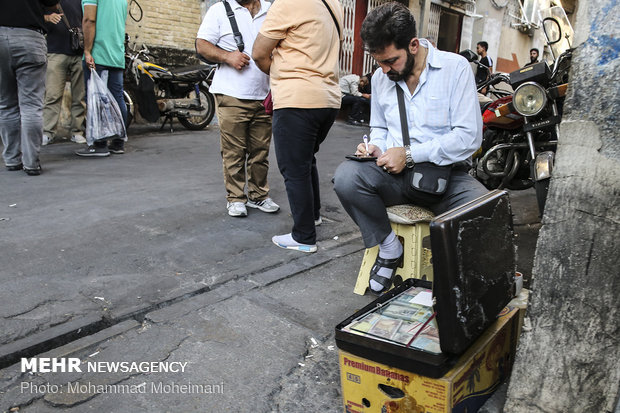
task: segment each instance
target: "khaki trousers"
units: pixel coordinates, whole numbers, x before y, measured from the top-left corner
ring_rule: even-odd
[[[215,94],[216,109],[221,135],[220,141],[224,180],[227,193],[227,202],[245,202],[248,198],[254,201],[261,201],[268,197],[269,190],[267,179],[269,164],[268,158],[271,139],[271,116],[266,114],[261,101],[253,100],[242,100],[227,95]],[[244,190],[247,177],[247,197]]]
[[[72,134],[84,134],[85,124],[85,87],[81,56],[72,56],[61,54],[48,53],[48,63],[46,75],[46,87],[43,113],[44,133],[51,138],[55,137],[57,130],[67,75],[70,74],[71,92],[71,130]]]

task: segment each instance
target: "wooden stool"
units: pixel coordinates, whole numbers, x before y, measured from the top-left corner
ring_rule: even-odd
[[[431,261],[431,249],[429,223],[435,215],[430,211],[415,205],[406,204],[386,207],[391,226],[403,245],[404,251],[404,262],[402,268],[398,268],[393,280],[393,286],[400,284],[404,280],[410,278],[418,278],[433,281],[433,269]],[[369,283],[370,272],[376,260],[379,248],[376,246],[365,250],[354,291],[357,295],[364,295]]]

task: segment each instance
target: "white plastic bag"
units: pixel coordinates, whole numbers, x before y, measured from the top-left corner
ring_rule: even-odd
[[[125,127],[122,114],[116,101],[107,87],[107,82],[100,77],[94,69],[90,69],[90,77],[88,81],[87,100],[86,138],[88,146],[93,145],[93,141],[112,137],[121,138],[125,141],[127,140]],[[102,76],[107,79],[107,71],[103,71]]]

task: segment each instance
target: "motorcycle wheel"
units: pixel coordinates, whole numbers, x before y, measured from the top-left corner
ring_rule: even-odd
[[[199,88],[200,92],[200,98],[202,106],[205,108],[204,112],[199,116],[178,117],[179,121],[184,127],[190,130],[200,130],[205,128],[212,120],[215,113],[215,103],[214,98],[207,88],[201,85]],[[187,97],[191,98],[195,97],[195,92],[191,91]]]
[[[549,188],[550,179],[545,179],[540,181],[535,182],[534,187],[535,185],[536,196],[540,215],[542,218],[544,211],[545,207]]]
[[[123,93],[124,100],[127,108],[127,118],[126,129],[128,129],[132,122],[135,115],[135,101],[129,93],[128,91],[124,90]]]

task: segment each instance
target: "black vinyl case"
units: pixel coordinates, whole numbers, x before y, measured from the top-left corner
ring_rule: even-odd
[[[495,190],[479,198],[436,217],[430,223],[432,256],[434,275],[433,283],[417,279],[408,279],[336,326],[335,335],[338,348],[358,356],[432,378],[442,377],[456,362],[461,354],[493,323],[500,312],[512,298],[514,289],[515,257],[514,236],[510,203],[506,191]],[[375,309],[412,286],[432,288],[441,350],[442,354],[434,354],[341,330],[355,319]]]

